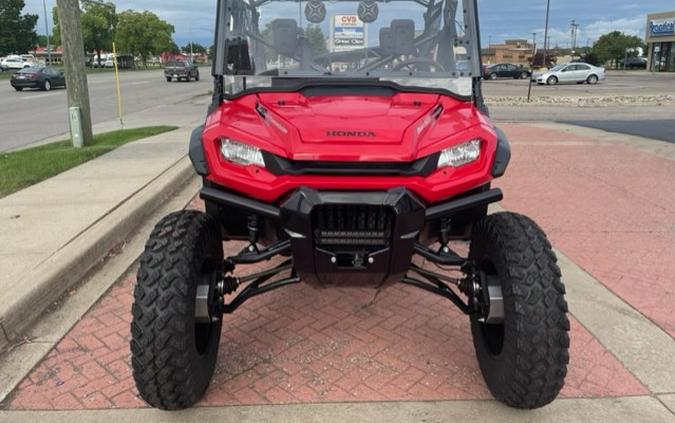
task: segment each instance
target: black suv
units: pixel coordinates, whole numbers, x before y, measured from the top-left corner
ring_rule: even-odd
[[[164,74],[167,82],[172,82],[174,79],[179,81],[184,80],[189,82],[192,79],[199,82],[199,69],[193,62],[184,60],[175,60],[167,63],[165,67]]]

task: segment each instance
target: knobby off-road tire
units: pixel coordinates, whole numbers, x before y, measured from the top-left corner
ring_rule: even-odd
[[[469,257],[485,272],[497,276],[500,280],[504,302],[504,322],[499,325],[487,325],[479,322],[477,315],[471,318],[472,335],[481,371],[490,390],[496,399],[512,407],[527,409],[542,407],[556,398],[564,384],[569,358],[569,322],[566,314],[568,310],[564,296],[565,292],[555,254],[543,231],[531,220],[525,216],[509,213],[499,213],[485,218],[474,226]]]
[[[190,211],[181,211],[167,216],[157,224],[148,241],[140,262],[132,307],[131,344],[133,376],[140,395],[151,406],[162,409],[175,410],[190,407],[203,396],[214,372],[223,319],[204,324],[195,322],[196,285],[213,282],[223,262],[223,248],[217,223],[205,213]]]

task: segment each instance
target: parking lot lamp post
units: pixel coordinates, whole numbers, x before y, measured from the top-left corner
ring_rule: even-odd
[[[50,34],[49,29],[49,25],[47,11],[46,0],[43,0],[43,4],[45,23],[45,28],[47,40],[47,56],[48,54],[47,64],[50,65],[52,64],[51,55]]]
[[[544,50],[543,59],[544,67],[547,67],[547,63],[548,45],[548,31],[549,27],[550,7],[550,0],[547,0],[546,13],[545,25],[544,44]]]

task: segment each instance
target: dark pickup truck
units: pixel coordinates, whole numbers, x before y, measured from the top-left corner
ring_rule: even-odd
[[[187,61],[175,60],[167,63],[164,70],[164,74],[167,82],[171,82],[175,80],[179,81],[184,80],[189,82],[192,79],[199,82],[199,69],[194,63]]]

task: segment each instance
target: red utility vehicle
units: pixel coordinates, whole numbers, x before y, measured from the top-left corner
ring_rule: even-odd
[[[140,395],[152,406],[165,409],[188,408],[202,397],[212,377],[219,345],[223,313],[232,313],[249,298],[300,281],[323,287],[361,285],[395,290],[401,282],[446,298],[469,317],[477,357],[487,385],[497,399],[516,408],[536,408],[552,402],[564,384],[569,349],[567,307],[555,255],[543,231],[530,218],[512,213],[488,214],[488,205],[502,199],[502,192],[490,183],[505,173],[511,152],[505,134],[490,122],[481,91],[480,42],[476,0],[218,0],[213,101],[204,126],[193,132],[189,152],[196,172],[204,178],[201,193],[207,212],[183,211],[169,215],[156,225],[142,257],[135,292],[131,344],[134,376]],[[279,264],[263,271],[243,276],[237,266],[274,260]],[[249,243],[239,254],[224,258],[223,243],[237,240]],[[456,242],[470,242],[468,256],[452,251]],[[412,257],[420,256],[437,269],[416,265]]]

